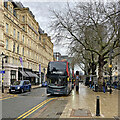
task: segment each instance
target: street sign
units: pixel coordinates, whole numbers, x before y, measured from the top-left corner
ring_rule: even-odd
[[[1,74],[5,74],[5,71],[0,71]]]

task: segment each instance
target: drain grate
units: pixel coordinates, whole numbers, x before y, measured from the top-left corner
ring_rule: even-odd
[[[77,109],[72,109],[71,115],[69,116],[74,117],[91,117],[91,114],[89,110],[85,109],[79,109],[75,110]]]
[[[63,113],[61,112],[57,112],[56,115],[61,115]]]

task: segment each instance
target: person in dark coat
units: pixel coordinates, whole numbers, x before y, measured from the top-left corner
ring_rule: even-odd
[[[92,83],[91,78],[89,81],[89,86],[91,89]]]
[[[116,79],[113,84],[114,84],[114,89],[118,88],[117,87],[117,84]]]
[[[105,80],[103,80],[103,91],[105,94],[105,88],[106,84],[105,86]]]
[[[76,91],[80,90],[79,89],[79,77],[80,76],[76,75],[76,79],[75,83],[76,87]]]

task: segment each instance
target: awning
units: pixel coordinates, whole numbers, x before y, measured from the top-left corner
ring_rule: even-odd
[[[30,77],[23,71],[18,71],[25,77]]]
[[[26,71],[26,72],[29,76],[30,77],[34,77],[39,78],[36,74],[29,71]]]

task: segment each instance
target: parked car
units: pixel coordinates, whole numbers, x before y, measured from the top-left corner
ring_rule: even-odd
[[[47,87],[47,81],[43,82],[42,81],[42,86],[45,87]]]
[[[26,91],[31,91],[31,84],[29,80],[22,80],[20,81],[16,81],[13,83],[14,84],[10,86],[9,89],[9,93],[18,92],[22,93]]]

